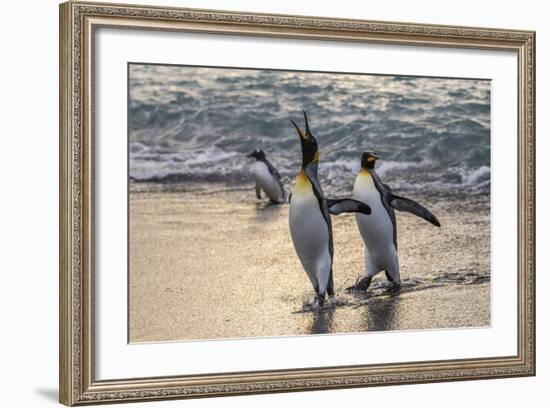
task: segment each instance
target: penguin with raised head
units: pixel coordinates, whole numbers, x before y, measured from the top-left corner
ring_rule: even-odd
[[[256,183],[255,188],[257,198],[261,200],[261,191],[263,190],[272,203],[280,204],[286,202],[284,186],[279,173],[275,168],[267,159],[265,153],[262,149],[258,148],[246,156],[252,158],[256,158],[252,169],[254,174]]]
[[[301,130],[294,121],[291,121],[298,133],[300,139],[302,152],[302,167],[297,177],[293,192],[290,197],[289,222],[291,236],[298,257],[314,289],[318,306],[324,306],[326,294],[332,298],[334,294],[333,273],[332,269],[333,261],[333,240],[330,214],[339,214],[345,212],[361,212],[365,214],[371,214],[368,204],[347,198],[328,200],[324,197],[318,178],[318,168],[319,154],[317,141],[310,130],[306,114],[304,110],[305,131]]]
[[[397,248],[397,230],[395,214],[394,210],[409,212],[422,218],[440,228],[440,223],[432,213],[422,206],[414,201],[394,194],[389,186],[383,183],[375,170],[375,163],[379,157],[371,152],[363,152],[361,159],[361,168],[354,185],[352,197],[357,200],[368,203],[371,208],[371,214],[356,214],[357,225],[365,245],[365,269],[364,276],[353,286],[347,289],[356,290],[367,290],[373,277],[381,271],[385,271],[386,278],[397,286],[400,285],[400,275]]]

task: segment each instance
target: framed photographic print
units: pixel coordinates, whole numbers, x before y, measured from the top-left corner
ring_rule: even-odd
[[[535,32],[125,5],[70,2],[60,5],[60,401],[67,405],[151,400],[524,376],[535,375]]]

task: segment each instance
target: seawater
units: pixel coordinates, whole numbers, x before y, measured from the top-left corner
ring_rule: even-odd
[[[349,193],[358,168],[361,151],[375,151],[380,157],[378,171],[385,181],[400,190],[421,190],[425,192],[454,192],[488,194],[490,190],[490,110],[491,84],[489,80],[304,72],[132,64],[129,71],[129,125],[130,179],[169,186],[188,181],[212,181],[236,184],[250,181],[250,161],[244,155],[256,148],[262,148],[288,185],[297,173],[301,162],[300,144],[291,119],[303,125],[302,109],[308,113],[311,128],[320,145],[320,179],[327,193]]]

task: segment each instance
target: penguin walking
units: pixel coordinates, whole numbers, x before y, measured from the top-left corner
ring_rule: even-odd
[[[400,286],[400,275],[397,248],[397,230],[395,214],[394,210],[409,212],[422,218],[440,228],[440,223],[434,215],[424,207],[412,200],[395,195],[389,186],[381,181],[375,170],[375,164],[378,156],[371,152],[363,152],[361,159],[361,168],[354,185],[352,197],[357,200],[368,203],[371,208],[371,215],[356,214],[356,222],[360,233],[365,244],[365,269],[364,276],[353,286],[347,289],[354,290],[367,290],[373,277],[381,271],[385,271],[386,278],[397,286]]]
[[[256,159],[252,169],[255,176],[255,189],[257,198],[261,200],[261,191],[263,190],[272,203],[280,204],[286,201],[284,185],[282,183],[280,174],[275,168],[267,159],[265,153],[262,149],[256,149],[246,157],[254,158]]]
[[[370,214],[370,209],[367,204],[347,198],[329,200],[324,197],[317,175],[319,155],[317,141],[310,130],[306,113],[304,111],[305,131],[301,130],[294,121],[291,121],[298,133],[300,139],[302,152],[302,167],[297,177],[293,192],[290,197],[289,224],[292,240],[299,259],[315,291],[317,305],[323,307],[327,292],[331,299],[334,295],[333,273],[332,269],[333,261],[333,240],[330,214],[339,214],[345,212],[361,212],[365,214]]]

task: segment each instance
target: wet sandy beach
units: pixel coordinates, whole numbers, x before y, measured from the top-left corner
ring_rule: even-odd
[[[131,342],[277,336],[393,330],[409,330],[490,326],[490,207],[488,195],[423,197],[419,195],[403,194],[422,203],[436,214],[443,226],[439,229],[410,214],[397,213],[402,289],[398,292],[391,292],[382,273],[377,276],[366,294],[345,292],[363,272],[363,246],[352,215],[333,217],[335,254],[334,273],[336,295],[334,306],[314,313],[307,305],[313,300],[313,291],[294,251],[288,227],[288,205],[270,206],[256,202],[252,187],[210,186],[207,191],[195,184],[184,184],[174,191],[166,191],[139,183],[132,185],[130,196],[129,330]]]

